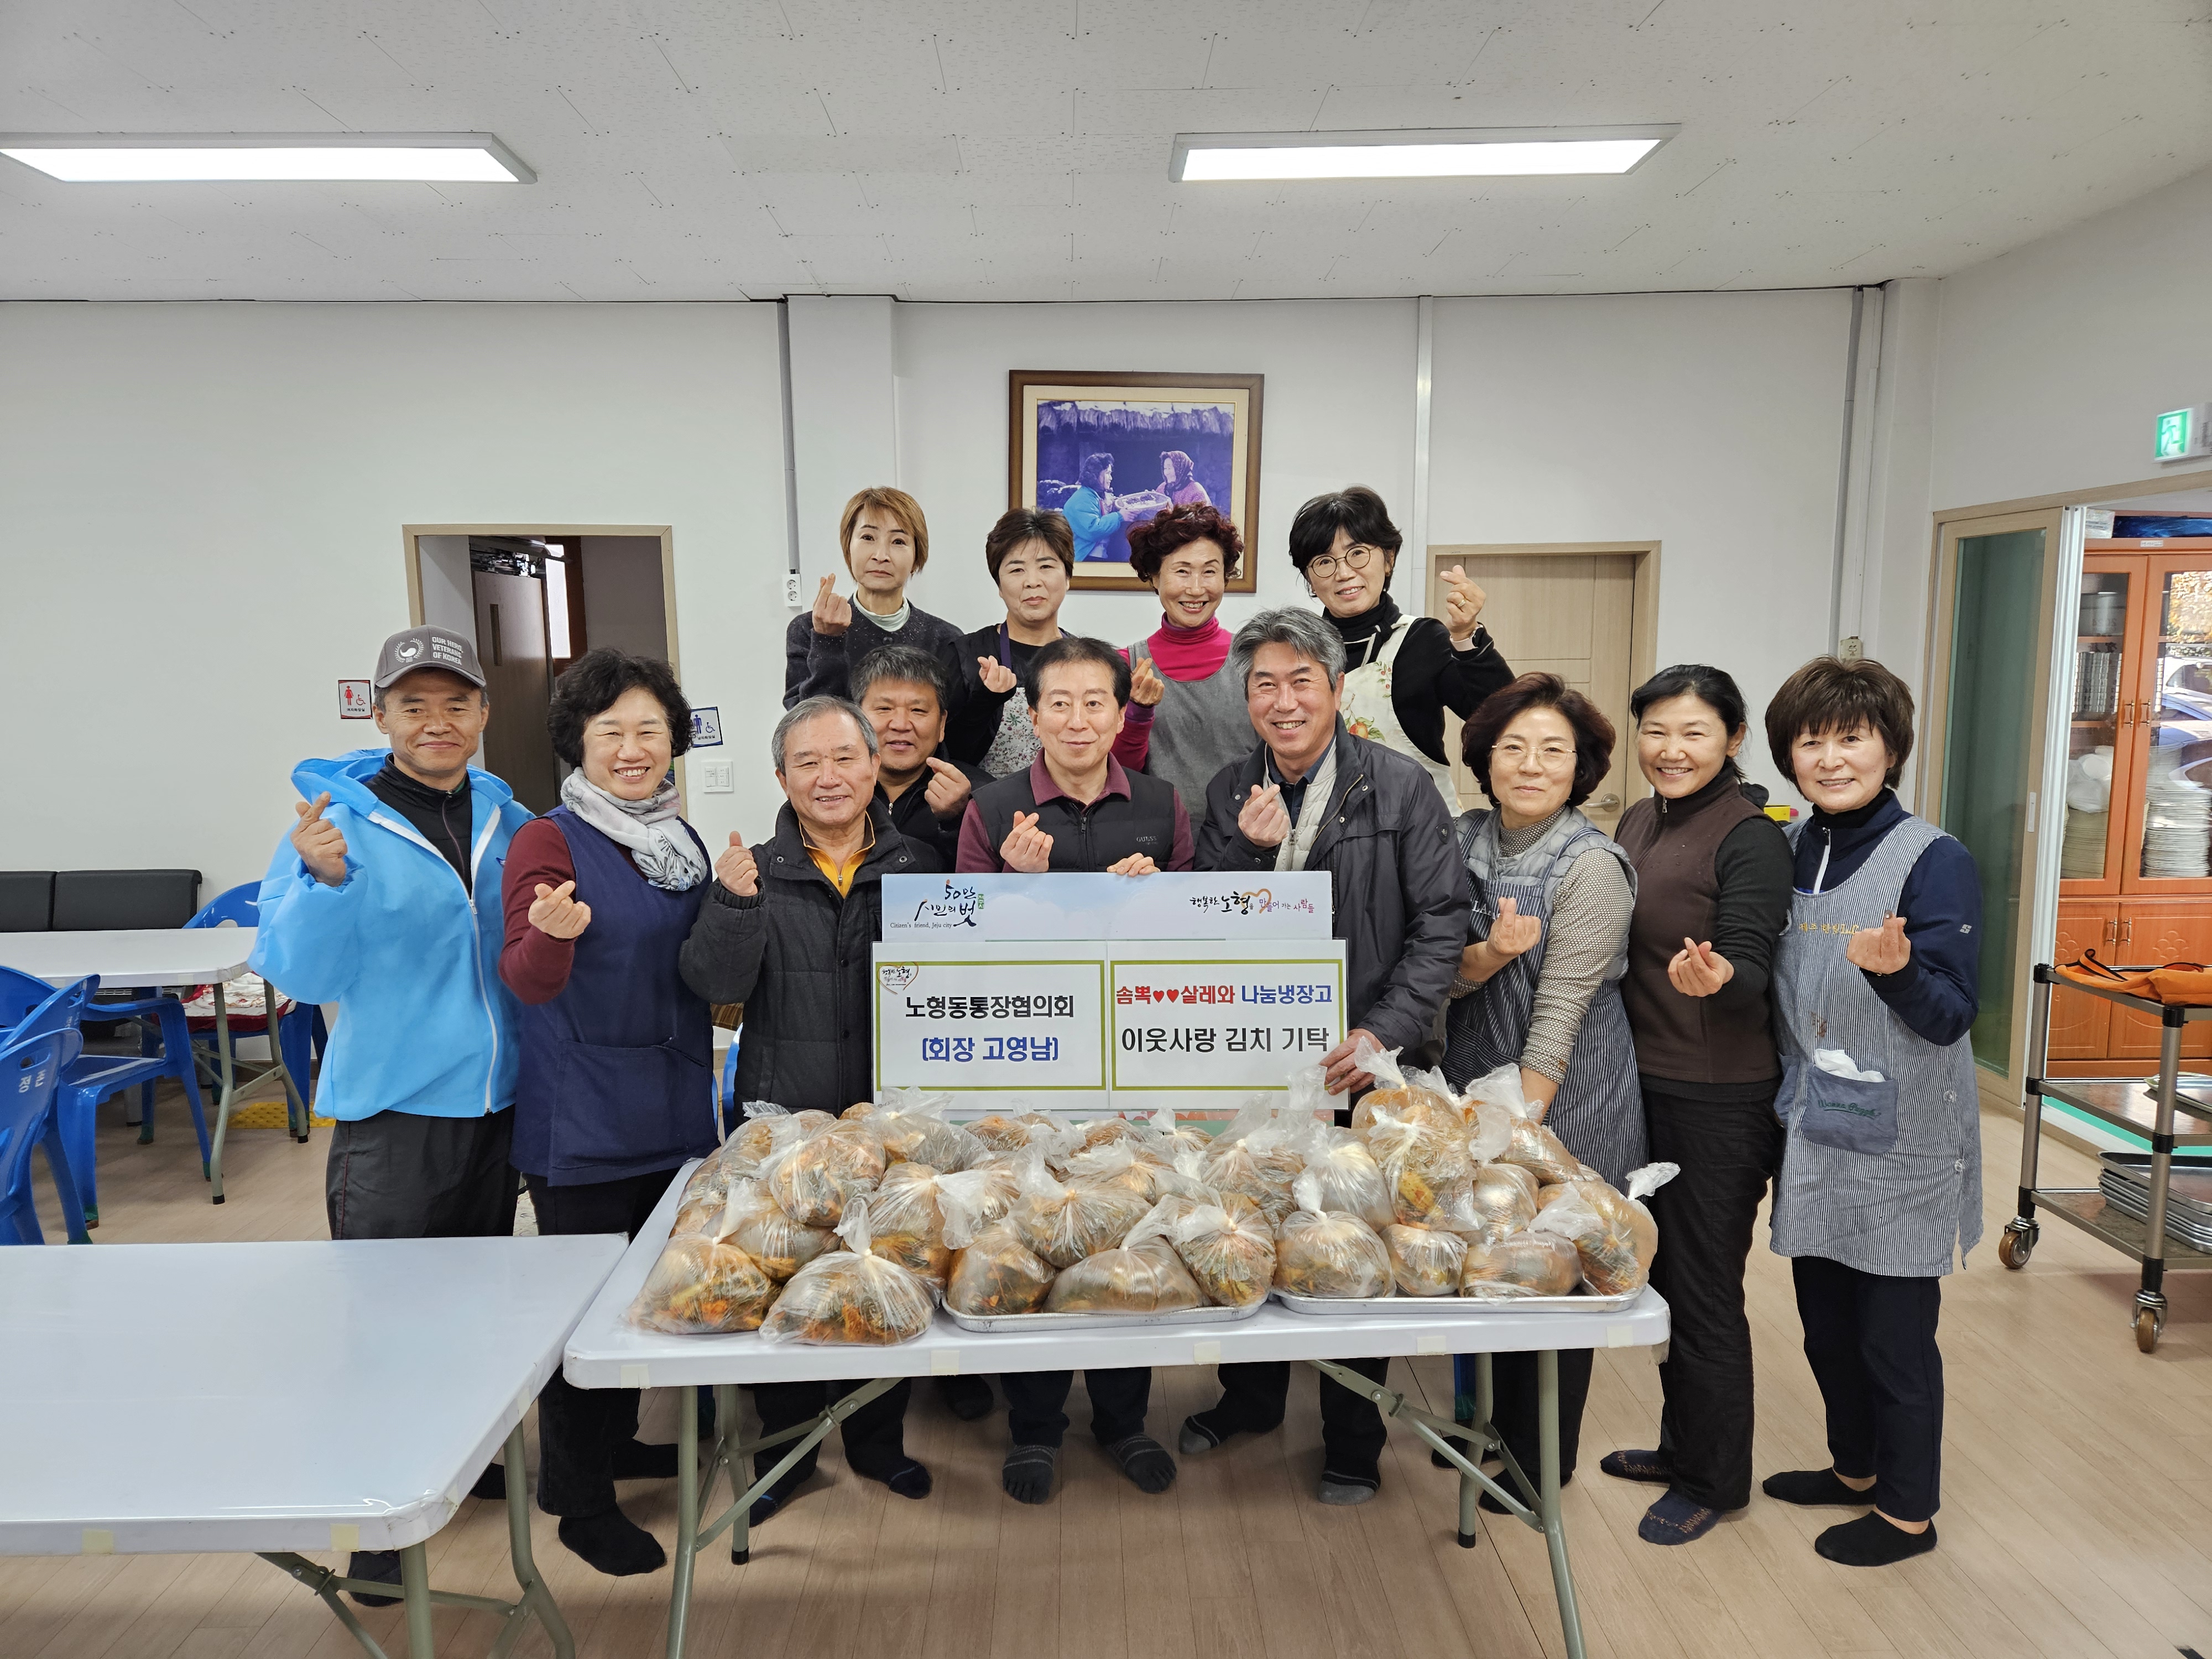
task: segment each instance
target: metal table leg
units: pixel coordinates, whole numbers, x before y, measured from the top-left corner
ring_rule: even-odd
[[[1584,1659],[1585,1650],[1559,1505],[1559,1354],[1555,1350],[1538,1352],[1540,1514],[1542,1529],[1546,1535],[1568,1659]]]
[[[2136,1298],[2135,1329],[2140,1351],[2154,1352],[2161,1333],[2167,1304],[2162,1287],[2166,1214],[2174,1140],[2173,1127],[2184,1022],[2182,1007],[2170,1006],[2164,1011],[2154,1131],[2151,1138],[2152,1158],[2141,1286]]]
[[[2022,1146],[2015,1217],[2008,1222],[1998,1242],[1998,1257],[2004,1267],[2015,1269],[2025,1267],[2039,1237],[2039,1224],[2036,1219],[2035,1188],[2038,1178],[2044,1074],[2046,1066],[2051,983],[2047,965],[2036,965],[2031,1000],[2031,1022],[2022,1106]]]
[[[216,1026],[216,1042],[221,1083],[216,1121],[207,1176],[212,1184],[212,1201],[218,1206],[225,1201],[222,1177],[222,1160],[227,1129],[235,1093],[235,1066],[223,983],[218,981],[213,986]]]
[[[696,1551],[700,1493],[697,1422],[698,1390],[696,1385],[684,1385],[679,1390],[677,1407],[678,1420],[678,1534],[672,1561],[672,1582],[665,1650],[668,1659],[682,1659]]]
[[[521,1633],[525,1613],[534,1614],[547,1633],[557,1659],[574,1659],[574,1638],[536,1567],[531,1543],[526,1442],[520,1421],[509,1433],[504,1454],[511,1565],[522,1596],[488,1658],[502,1659]]]
[[[426,1544],[417,1542],[400,1549],[403,1598],[410,1659],[434,1659],[434,1640],[432,1620],[432,1607],[428,1579]]]
[[[279,994],[273,983],[263,978],[264,1021],[273,1073],[281,1082],[286,1096],[288,1131],[295,1139],[304,1144],[310,1139],[311,1123],[303,1086],[296,1086],[284,1060],[277,1014]],[[268,1079],[270,1072],[264,1072],[255,1079],[257,1085]]]

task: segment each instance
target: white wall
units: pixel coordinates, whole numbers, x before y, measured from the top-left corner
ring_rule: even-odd
[[[679,658],[690,698],[720,706],[739,793],[690,799],[702,835],[767,834],[777,801],[763,736],[781,702],[786,525],[777,320],[772,306],[0,305],[1,698],[95,733],[100,811],[0,813],[0,868],[181,863],[204,869],[212,891],[257,875],[289,816],[291,765],[372,740],[373,727],[336,719],[334,680],[368,675],[381,637],[408,622],[400,529],[404,523],[672,526]],[[1711,657],[1736,669],[1754,700],[1825,641],[1848,299],[1833,294],[1449,301],[1437,305],[1434,542],[1661,539],[1661,657]],[[1006,501],[1006,372],[1013,368],[1258,372],[1266,376],[1256,596],[1231,598],[1224,620],[1307,599],[1285,554],[1290,517],[1308,495],[1356,481],[1373,485],[1410,524],[1417,311],[1412,301],[890,307],[892,343],[830,395],[793,398],[799,475],[816,459],[811,544],[831,538],[848,484],[820,459],[835,450],[837,398],[869,410],[869,454],[927,508],[933,550],[916,601],[969,628],[1002,614],[980,546]],[[1081,594],[1068,603],[1070,625],[1124,643],[1158,625],[1150,595]],[[5,776],[36,775],[55,726],[16,720],[0,740]],[[794,338],[795,365],[839,334],[837,301]],[[587,599],[587,629],[600,641],[606,602]],[[895,446],[883,457],[881,412],[896,410]]]
[[[673,524],[686,692],[732,717],[780,704],[781,655],[761,642],[780,623],[785,523],[775,310],[770,306],[110,305],[0,305],[0,704],[14,712],[0,737],[0,775],[19,781],[51,774],[60,741],[87,795],[81,810],[41,811],[18,788],[0,816],[0,867],[189,865],[205,872],[209,894],[258,876],[290,815],[292,764],[370,740],[374,726],[337,720],[335,680],[368,676],[381,638],[408,623],[400,526],[410,523]],[[733,796],[693,795],[694,817],[712,845],[734,827],[764,834],[774,785],[763,759]]]
[[[1759,714],[1784,677],[1827,647],[1850,312],[1847,290],[1814,292],[1438,300],[1435,308],[1430,538],[1431,544],[1660,541],[1657,661],[1705,660],[1729,670],[1747,694],[1754,732],[1743,753],[1747,770],[1783,803],[1799,804],[1767,760]]]
[[[932,562],[915,589],[921,605],[971,629],[1005,614],[981,556],[984,533],[1008,505],[1006,443],[1009,369],[1261,373],[1265,378],[1257,545],[1246,550],[1260,572],[1258,593],[1227,599],[1221,619],[1232,627],[1261,608],[1310,601],[1287,561],[1286,531],[1297,506],[1315,493],[1361,481],[1381,491],[1403,524],[1410,511],[1416,313],[1412,301],[1034,305],[900,305],[895,312],[901,484],[921,499],[930,519]],[[1158,627],[1159,610],[1150,594],[1073,594],[1063,614],[1066,626],[1125,645]]]
[[[2151,458],[2154,420],[2161,410],[2212,399],[2212,169],[2207,169],[2106,213],[1942,280],[1932,446],[1932,495],[1939,511],[2151,478],[2162,470]]]

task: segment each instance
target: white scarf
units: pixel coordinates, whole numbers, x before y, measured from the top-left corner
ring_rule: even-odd
[[[622,799],[592,784],[580,769],[572,771],[562,785],[562,802],[586,823],[629,851],[641,874],[654,887],[676,893],[690,890],[708,872],[704,855],[690,834],[682,830],[678,795],[673,781],[665,778],[650,798],[638,802]]]

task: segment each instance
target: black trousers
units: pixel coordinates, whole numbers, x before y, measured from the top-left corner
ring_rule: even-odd
[[[1854,1478],[1875,1477],[1869,1499],[1887,1516],[1901,1522],[1928,1521],[1938,1509],[1943,1407],[1942,1366],[1936,1336],[1940,1309],[1940,1279],[1872,1274],[1819,1256],[1794,1257],[1792,1267],[1806,1352],[1824,1400],[1829,1448],[1837,1474]]]
[[[612,1464],[617,1449],[636,1435],[640,1391],[633,1389],[580,1390],[557,1370],[539,1395],[540,1461],[538,1492],[540,1509],[556,1516],[580,1516],[604,1513],[617,1507]],[[537,1175],[525,1175],[541,1236],[621,1233],[632,1237],[650,1215],[677,1172],[672,1169],[609,1182],[556,1186]]]
[[[1012,1443],[1016,1445],[1060,1446],[1070,1421],[1064,1410],[1073,1385],[1073,1371],[1006,1373],[1000,1379],[1007,1401]],[[1145,1431],[1152,1370],[1149,1367],[1086,1370],[1085,1384],[1091,1404],[1092,1433],[1100,1444],[1109,1447]]]
[[[907,1462],[903,1446],[903,1423],[912,1389],[911,1379],[901,1379],[890,1389],[847,1418],[842,1425],[842,1440],[848,1464],[856,1474],[878,1480],[886,1479]],[[831,1382],[812,1381],[758,1385],[750,1391],[765,1433],[772,1433],[805,1423],[864,1384],[858,1381]],[[775,1494],[784,1496],[814,1473],[817,1462],[818,1443],[776,1484]],[[792,1443],[787,1442],[755,1453],[755,1477],[764,1476],[788,1455]]]
[[[1532,1482],[1540,1481],[1540,1392],[1536,1352],[1500,1352],[1492,1357],[1493,1423],[1510,1451]],[[1559,1351],[1558,1357],[1559,1479],[1563,1485],[1573,1475],[1577,1462],[1580,1428],[1592,1376],[1595,1354],[1589,1349]]]
[[[1742,1508],[1750,1502],[1754,1418],[1753,1347],[1744,1302],[1744,1274],[1759,1208],[1779,1167],[1785,1132],[1773,1113],[1773,1090],[1753,1102],[1717,1102],[1645,1088],[1644,1094],[1651,1159],[1678,1164],[1681,1172],[1648,1200],[1658,1226],[1660,1244],[1650,1279],[1672,1310],[1668,1356],[1658,1367],[1663,1397],[1659,1449],[1674,1468],[1674,1486],[1701,1505],[1725,1511]]]
[[[1387,1429],[1377,1407],[1324,1374],[1317,1374],[1326,1474],[1378,1481],[1380,1456],[1387,1439]],[[1218,1368],[1224,1395],[1215,1409],[1231,1427],[1242,1431],[1265,1432],[1280,1425],[1286,1409],[1291,1362],[1224,1364]],[[1346,1358],[1334,1363],[1379,1383],[1387,1380],[1389,1358]]]
[[[326,1168],[326,1211],[332,1239],[353,1239],[511,1236],[519,1194],[516,1176],[507,1162],[514,1113],[507,1108],[495,1113],[462,1118],[434,1117],[390,1110],[334,1125]]]

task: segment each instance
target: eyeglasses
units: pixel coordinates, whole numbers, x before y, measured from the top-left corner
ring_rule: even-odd
[[[1577,757],[1577,750],[1571,745],[1556,743],[1546,743],[1533,751],[1538,766],[1545,771],[1556,771],[1571,766]],[[1517,766],[1533,752],[1527,746],[1514,739],[1498,743],[1492,750],[1492,763],[1502,763],[1509,766]]]
[[[1352,573],[1363,574],[1370,568],[1380,550],[1371,545],[1354,544],[1347,547],[1341,559],[1342,567]],[[1337,555],[1322,554],[1309,561],[1305,572],[1309,581],[1326,580],[1336,574],[1340,562]]]

